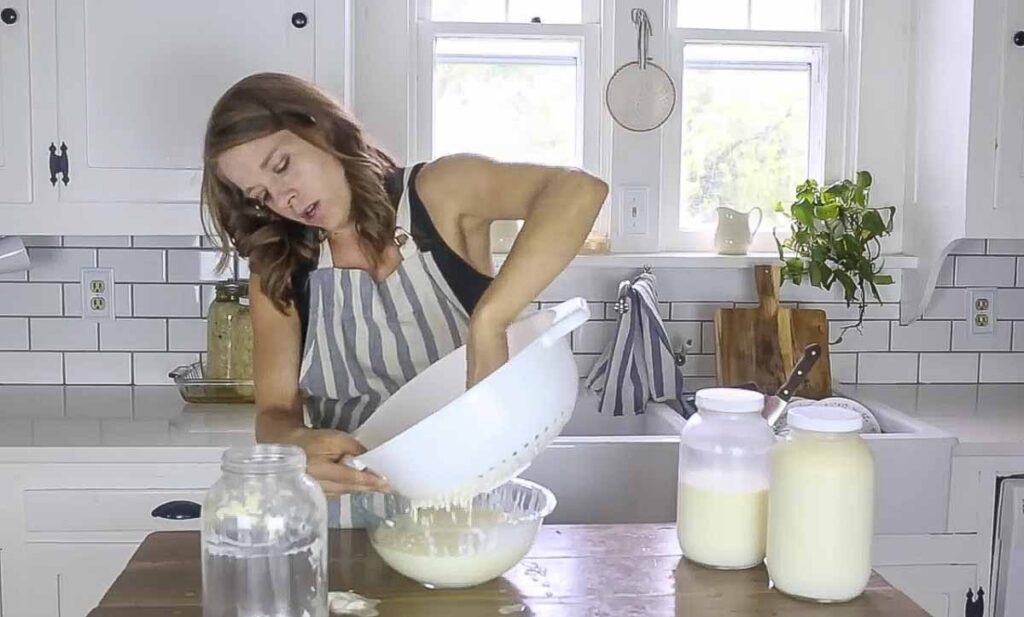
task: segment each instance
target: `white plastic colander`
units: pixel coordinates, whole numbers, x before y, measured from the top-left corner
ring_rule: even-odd
[[[578,394],[578,370],[569,346],[568,334],[586,322],[591,314],[584,299],[577,298],[531,314],[515,322],[508,331],[510,361],[469,390],[465,389],[466,353],[465,345],[445,356],[398,390],[353,434],[369,451],[345,463],[360,469],[367,468],[386,478],[396,493],[424,505],[438,505],[467,498],[491,490],[519,474],[558,435],[572,414]]]

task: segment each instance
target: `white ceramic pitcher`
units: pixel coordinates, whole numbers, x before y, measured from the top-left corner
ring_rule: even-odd
[[[762,210],[756,206],[747,212],[742,212],[723,206],[716,208],[718,222],[714,241],[716,250],[719,254],[730,255],[743,255],[747,253],[754,234],[759,229],[763,216]],[[750,213],[757,212],[757,222],[752,231],[749,224]]]

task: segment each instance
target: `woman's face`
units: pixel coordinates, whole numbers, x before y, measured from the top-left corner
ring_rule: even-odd
[[[281,216],[308,225],[334,231],[342,228],[348,223],[351,206],[351,192],[341,162],[328,153],[288,130],[282,130],[234,147],[222,153],[216,161],[221,175],[240,189],[245,195]]]

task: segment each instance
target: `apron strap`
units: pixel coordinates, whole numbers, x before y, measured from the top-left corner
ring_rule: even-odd
[[[403,192],[396,211],[396,221],[395,242],[399,247],[403,260],[416,255],[419,251],[411,232],[411,209],[409,196],[411,189],[410,179],[413,166],[409,166],[404,170],[403,181]]]

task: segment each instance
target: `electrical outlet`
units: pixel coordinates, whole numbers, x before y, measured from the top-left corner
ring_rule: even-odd
[[[628,186],[622,188],[622,205],[623,229],[626,234],[643,235],[647,233],[648,225],[648,217],[649,189],[645,186]]]
[[[968,295],[968,314],[971,325],[971,335],[977,335],[992,334],[995,330],[996,315],[995,306],[996,290],[988,288],[982,289],[970,289]]]
[[[115,315],[114,307],[115,303],[114,298],[114,268],[103,268],[83,267],[81,271],[81,286],[82,318],[108,321],[114,319]]]

